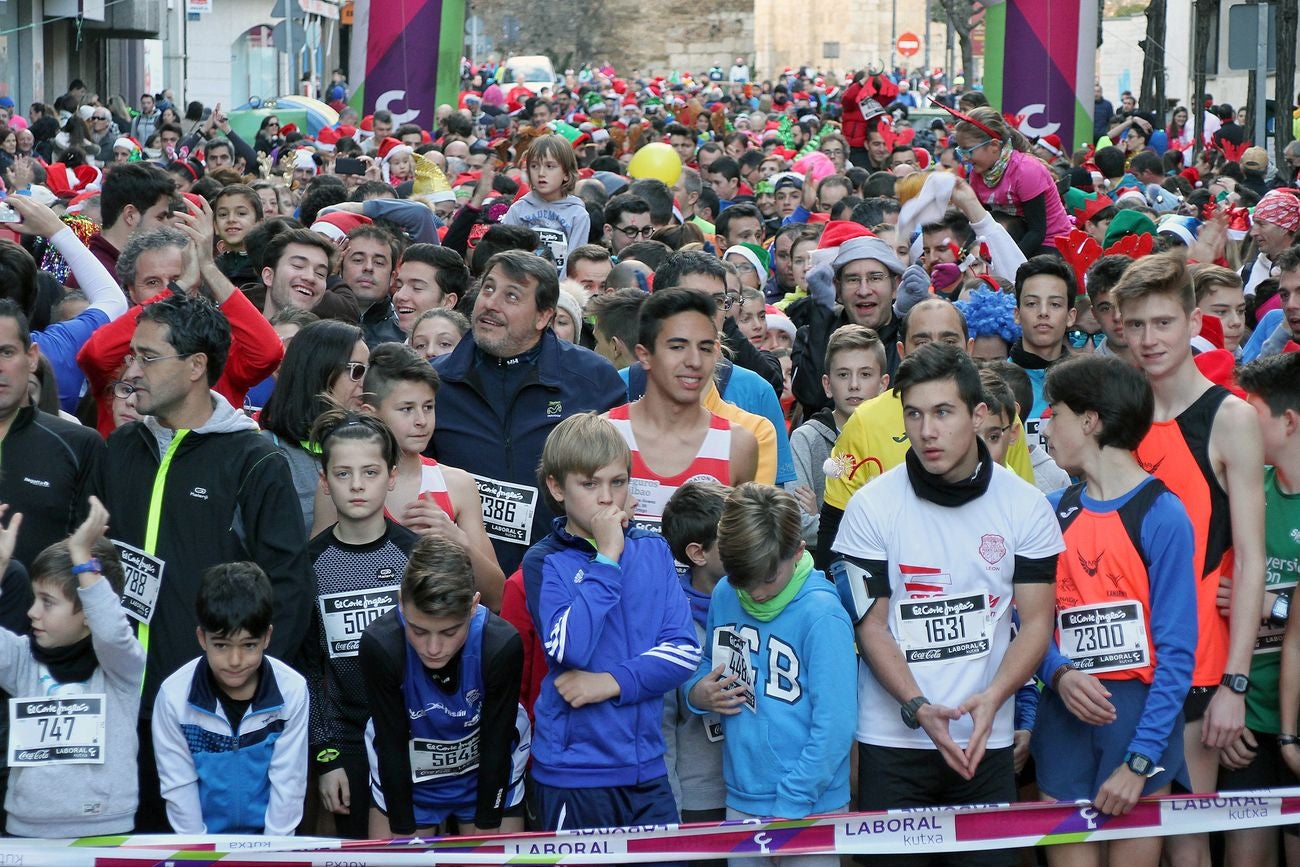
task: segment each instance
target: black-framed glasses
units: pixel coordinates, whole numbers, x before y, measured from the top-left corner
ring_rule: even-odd
[[[138,391],[137,387],[127,381],[121,380],[116,380],[111,385],[111,392],[115,398],[122,399],[126,399],[130,397]]]
[[[627,239],[632,240],[639,238],[648,241],[655,231],[655,227],[652,225],[642,227],[631,226],[617,227],[612,227],[614,231],[622,233]]]
[[[988,443],[995,445],[999,444],[1004,436],[1005,437],[1013,427],[1013,422],[1003,426],[997,426],[990,429],[982,435],[983,439]]]
[[[349,361],[345,364],[350,378],[353,382],[358,382],[362,381],[368,369],[367,363]]]
[[[1105,336],[1105,332],[1089,332],[1084,329],[1070,329],[1067,333],[1067,338],[1072,348],[1081,349],[1086,346],[1090,341],[1094,348],[1100,345]]]

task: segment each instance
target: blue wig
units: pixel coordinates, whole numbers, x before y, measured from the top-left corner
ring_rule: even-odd
[[[996,292],[986,288],[977,288],[967,301],[956,301],[956,305],[965,317],[971,339],[989,335],[1000,337],[1009,345],[1015,345],[1021,336],[1021,329],[1015,320],[1016,299],[1010,293]]]

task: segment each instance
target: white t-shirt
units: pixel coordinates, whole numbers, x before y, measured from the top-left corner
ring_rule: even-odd
[[[832,550],[854,557],[888,561],[891,596],[876,603],[890,605],[888,627],[902,649],[922,694],[934,703],[954,708],[991,684],[1011,641],[1011,613],[1015,557],[1042,559],[1065,550],[1059,525],[1045,495],[1010,471],[996,464],[986,493],[962,507],[943,507],[915,495],[905,465],[897,466],[855,493],[849,502]],[[900,719],[899,702],[882,687],[863,660],[859,662],[857,740],[871,745],[919,749],[936,749],[924,730],[909,730]],[[1008,698],[996,715],[987,747],[1000,748],[1012,745],[1015,699]],[[973,728],[969,715],[949,724],[953,741],[965,748]]]

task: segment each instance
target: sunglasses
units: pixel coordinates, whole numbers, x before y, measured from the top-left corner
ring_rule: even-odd
[[[368,365],[365,363],[351,361],[346,363],[346,367],[351,381],[356,382],[362,381],[368,369]]]
[[[978,150],[995,140],[991,138],[987,138],[982,142],[976,145],[967,148],[957,147],[954,150],[958,159],[963,162],[968,162],[975,151]]]
[[[1072,329],[1067,332],[1067,338],[1071,347],[1075,349],[1083,349],[1090,341],[1094,348],[1098,347],[1105,338],[1104,332],[1097,332],[1093,333],[1080,329]]]

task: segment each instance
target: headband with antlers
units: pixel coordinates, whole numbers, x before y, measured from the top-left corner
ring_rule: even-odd
[[[970,123],[983,131],[993,139],[1001,141],[1004,136],[987,125],[971,116],[949,106],[931,96],[929,98],[933,105],[942,109],[958,119]]]

